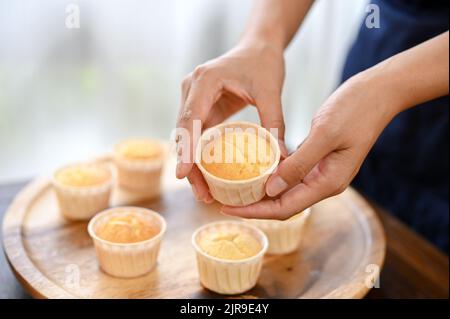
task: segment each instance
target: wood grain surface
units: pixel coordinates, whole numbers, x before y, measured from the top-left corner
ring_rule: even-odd
[[[113,206],[134,203],[158,211],[166,218],[168,225],[157,268],[147,275],[133,279],[117,279],[104,274],[98,267],[91,239],[87,234],[85,222],[67,222],[59,214],[54,193],[47,179],[40,179],[31,183],[15,198],[4,219],[3,234],[5,252],[12,267],[22,284],[34,297],[47,298],[208,298],[221,297],[201,287],[198,280],[194,251],[190,242],[192,231],[207,222],[229,218],[219,214],[219,204],[207,205],[196,202],[188,186],[173,179],[173,173],[165,173],[164,194],[160,198],[150,201],[140,201],[138,197],[116,188],[112,201]],[[238,298],[362,298],[368,291],[367,280],[371,270],[370,265],[382,266],[385,252],[385,240],[382,227],[371,206],[354,190],[349,189],[343,194],[325,201],[315,206],[299,251],[285,256],[266,256],[262,272],[256,287]]]
[[[415,232],[406,225],[375,204],[371,203],[380,219],[384,227],[387,240],[387,248],[384,266],[380,276],[380,285],[378,289],[372,289],[366,297],[374,299],[399,298],[430,298],[449,299],[449,261],[448,256],[434,246],[423,237]]]

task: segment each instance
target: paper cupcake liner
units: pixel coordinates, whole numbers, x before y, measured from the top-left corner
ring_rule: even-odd
[[[152,211],[147,209],[136,207],[121,207],[119,208],[111,208],[97,215],[89,222],[88,231],[94,243],[96,254],[100,267],[108,274],[116,277],[129,278],[141,276],[151,271],[156,265],[162,239],[166,229],[166,224],[164,218]],[[101,223],[105,222],[110,218],[125,212],[131,211],[147,218],[151,218],[155,222],[159,224],[160,230],[159,234],[145,241],[127,244],[110,242],[99,238],[96,234],[96,229]]]
[[[112,189],[113,179],[111,174],[111,178],[106,182],[100,185],[84,187],[73,187],[64,185],[60,183],[53,176],[52,183],[57,199],[60,212],[65,218],[72,220],[87,220],[97,213],[109,207],[110,194]]]
[[[278,141],[265,129],[253,123],[243,122],[234,122],[232,123],[225,123],[214,127],[204,132],[197,146],[196,153],[196,163],[203,175],[209,187],[211,194],[216,200],[225,205],[236,206],[245,206],[260,201],[265,195],[265,184],[268,178],[276,168],[280,159],[280,151]],[[205,137],[213,130],[219,129],[223,133],[226,128],[237,128],[239,127],[244,129],[249,128],[253,128],[257,130],[259,134],[269,138],[271,146],[274,152],[274,161],[270,167],[261,175],[251,179],[245,180],[226,180],[215,176],[208,172],[201,164],[202,149],[209,142]]]
[[[303,237],[304,227],[307,220],[311,213],[309,207],[308,209],[287,220],[281,221],[275,220],[253,219],[245,219],[244,221],[258,228],[264,232],[268,238],[269,244],[267,252],[269,254],[286,254],[291,253],[299,248]]]
[[[239,184],[232,184],[218,180],[215,177],[205,176],[205,179],[209,187],[210,193],[216,200],[225,205],[234,206],[245,206],[260,201],[265,195],[265,184],[270,174],[266,174],[255,180],[250,182]]]
[[[162,153],[161,159],[144,161],[134,160],[128,160],[121,157],[116,154],[113,156],[115,165],[117,169],[118,185],[131,190],[135,190],[141,192],[147,192],[154,195],[159,195],[160,191],[161,178],[166,150],[162,143],[164,155]]]
[[[206,288],[217,293],[230,295],[235,294],[239,294],[249,290],[256,285],[262,267],[263,257],[267,249],[268,244],[266,236],[258,229],[252,226],[239,222],[223,221],[205,225],[195,231],[192,237],[192,243],[196,250],[197,263],[200,282]],[[236,229],[249,233],[257,239],[262,247],[260,252],[256,255],[242,260],[227,260],[216,258],[205,253],[197,243],[198,239],[205,234],[212,232],[218,232]]]
[[[160,194],[161,184],[161,178],[163,166],[162,163],[159,163],[150,167],[134,167],[124,164],[124,161],[120,160],[116,160],[117,174],[119,187],[120,186],[127,189],[134,190],[141,192],[145,192],[150,194],[156,196]]]

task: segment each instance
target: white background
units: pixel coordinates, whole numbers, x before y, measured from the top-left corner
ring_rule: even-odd
[[[51,172],[54,168],[67,162],[79,160],[107,151],[117,140],[132,136],[144,136],[168,138],[174,125],[179,102],[180,80],[198,64],[223,53],[235,44],[244,26],[253,1],[237,0],[126,0],[67,1],[47,0],[0,0],[0,182],[18,180]],[[312,115],[337,84],[346,53],[355,36],[364,12],[366,0],[318,0],[293,43],[286,52],[287,74],[283,98],[287,129],[287,142],[292,149],[307,135]],[[69,29],[65,28],[66,7],[70,2],[80,5],[81,29]],[[256,113],[251,108],[237,117],[257,121]]]

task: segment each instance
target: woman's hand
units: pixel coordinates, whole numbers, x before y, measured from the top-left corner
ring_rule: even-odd
[[[365,75],[359,75],[341,86],[325,103],[313,119],[309,135],[294,153],[281,162],[277,170],[269,179],[266,185],[266,192],[271,198],[246,207],[223,207],[223,213],[231,215],[249,218],[286,219],[323,199],[343,192],[355,176],[369,151],[382,131],[396,113],[395,105],[387,96],[378,94],[380,87]]]
[[[179,162],[177,166],[177,178],[187,177],[192,186],[196,199],[207,202],[213,201],[206,183],[201,173],[193,163],[193,154],[199,137],[194,135],[194,120],[200,120],[202,130],[220,123],[249,104],[256,106],[262,125],[267,128],[277,128],[282,153],[287,154],[284,144],[284,122],[280,98],[284,79],[284,64],[283,49],[261,42],[241,45],[222,56],[197,67],[194,71],[185,78],[182,84],[182,97],[180,110],[177,123],[177,128],[186,130],[190,141],[178,141],[178,148]]]
[[[242,208],[223,207],[223,212],[230,215],[252,218],[266,218],[285,219],[328,197],[338,194],[345,190],[356,174],[369,151],[382,131],[396,114],[416,105],[449,94],[449,32],[446,32],[413,48],[398,54],[355,76],[341,86],[325,103],[313,120],[310,134],[295,152],[280,164],[277,170],[269,179],[266,186],[266,193],[273,198]]]

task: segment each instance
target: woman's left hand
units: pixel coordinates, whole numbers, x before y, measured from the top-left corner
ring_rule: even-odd
[[[266,192],[269,198],[245,207],[234,207],[224,206],[222,210],[224,214],[249,218],[286,219],[318,202],[323,199],[336,195],[344,191],[355,176],[368,153],[382,131],[396,114],[399,110],[387,94],[379,94],[383,89],[383,83],[364,73],[354,77],[342,85],[325,103],[314,117],[309,135],[294,153],[281,162],[275,173],[270,177],[266,185]]]
[[[313,120],[310,133],[298,150],[281,163],[275,173],[270,177],[266,186],[266,192],[271,198],[246,207],[223,207],[223,213],[231,215],[252,218],[264,218],[285,219],[328,197],[338,194],[345,190],[357,173],[366,156],[383,130],[396,114],[416,105],[449,94],[449,32],[446,32],[415,47],[398,54],[355,76],[342,85],[325,103]]]

